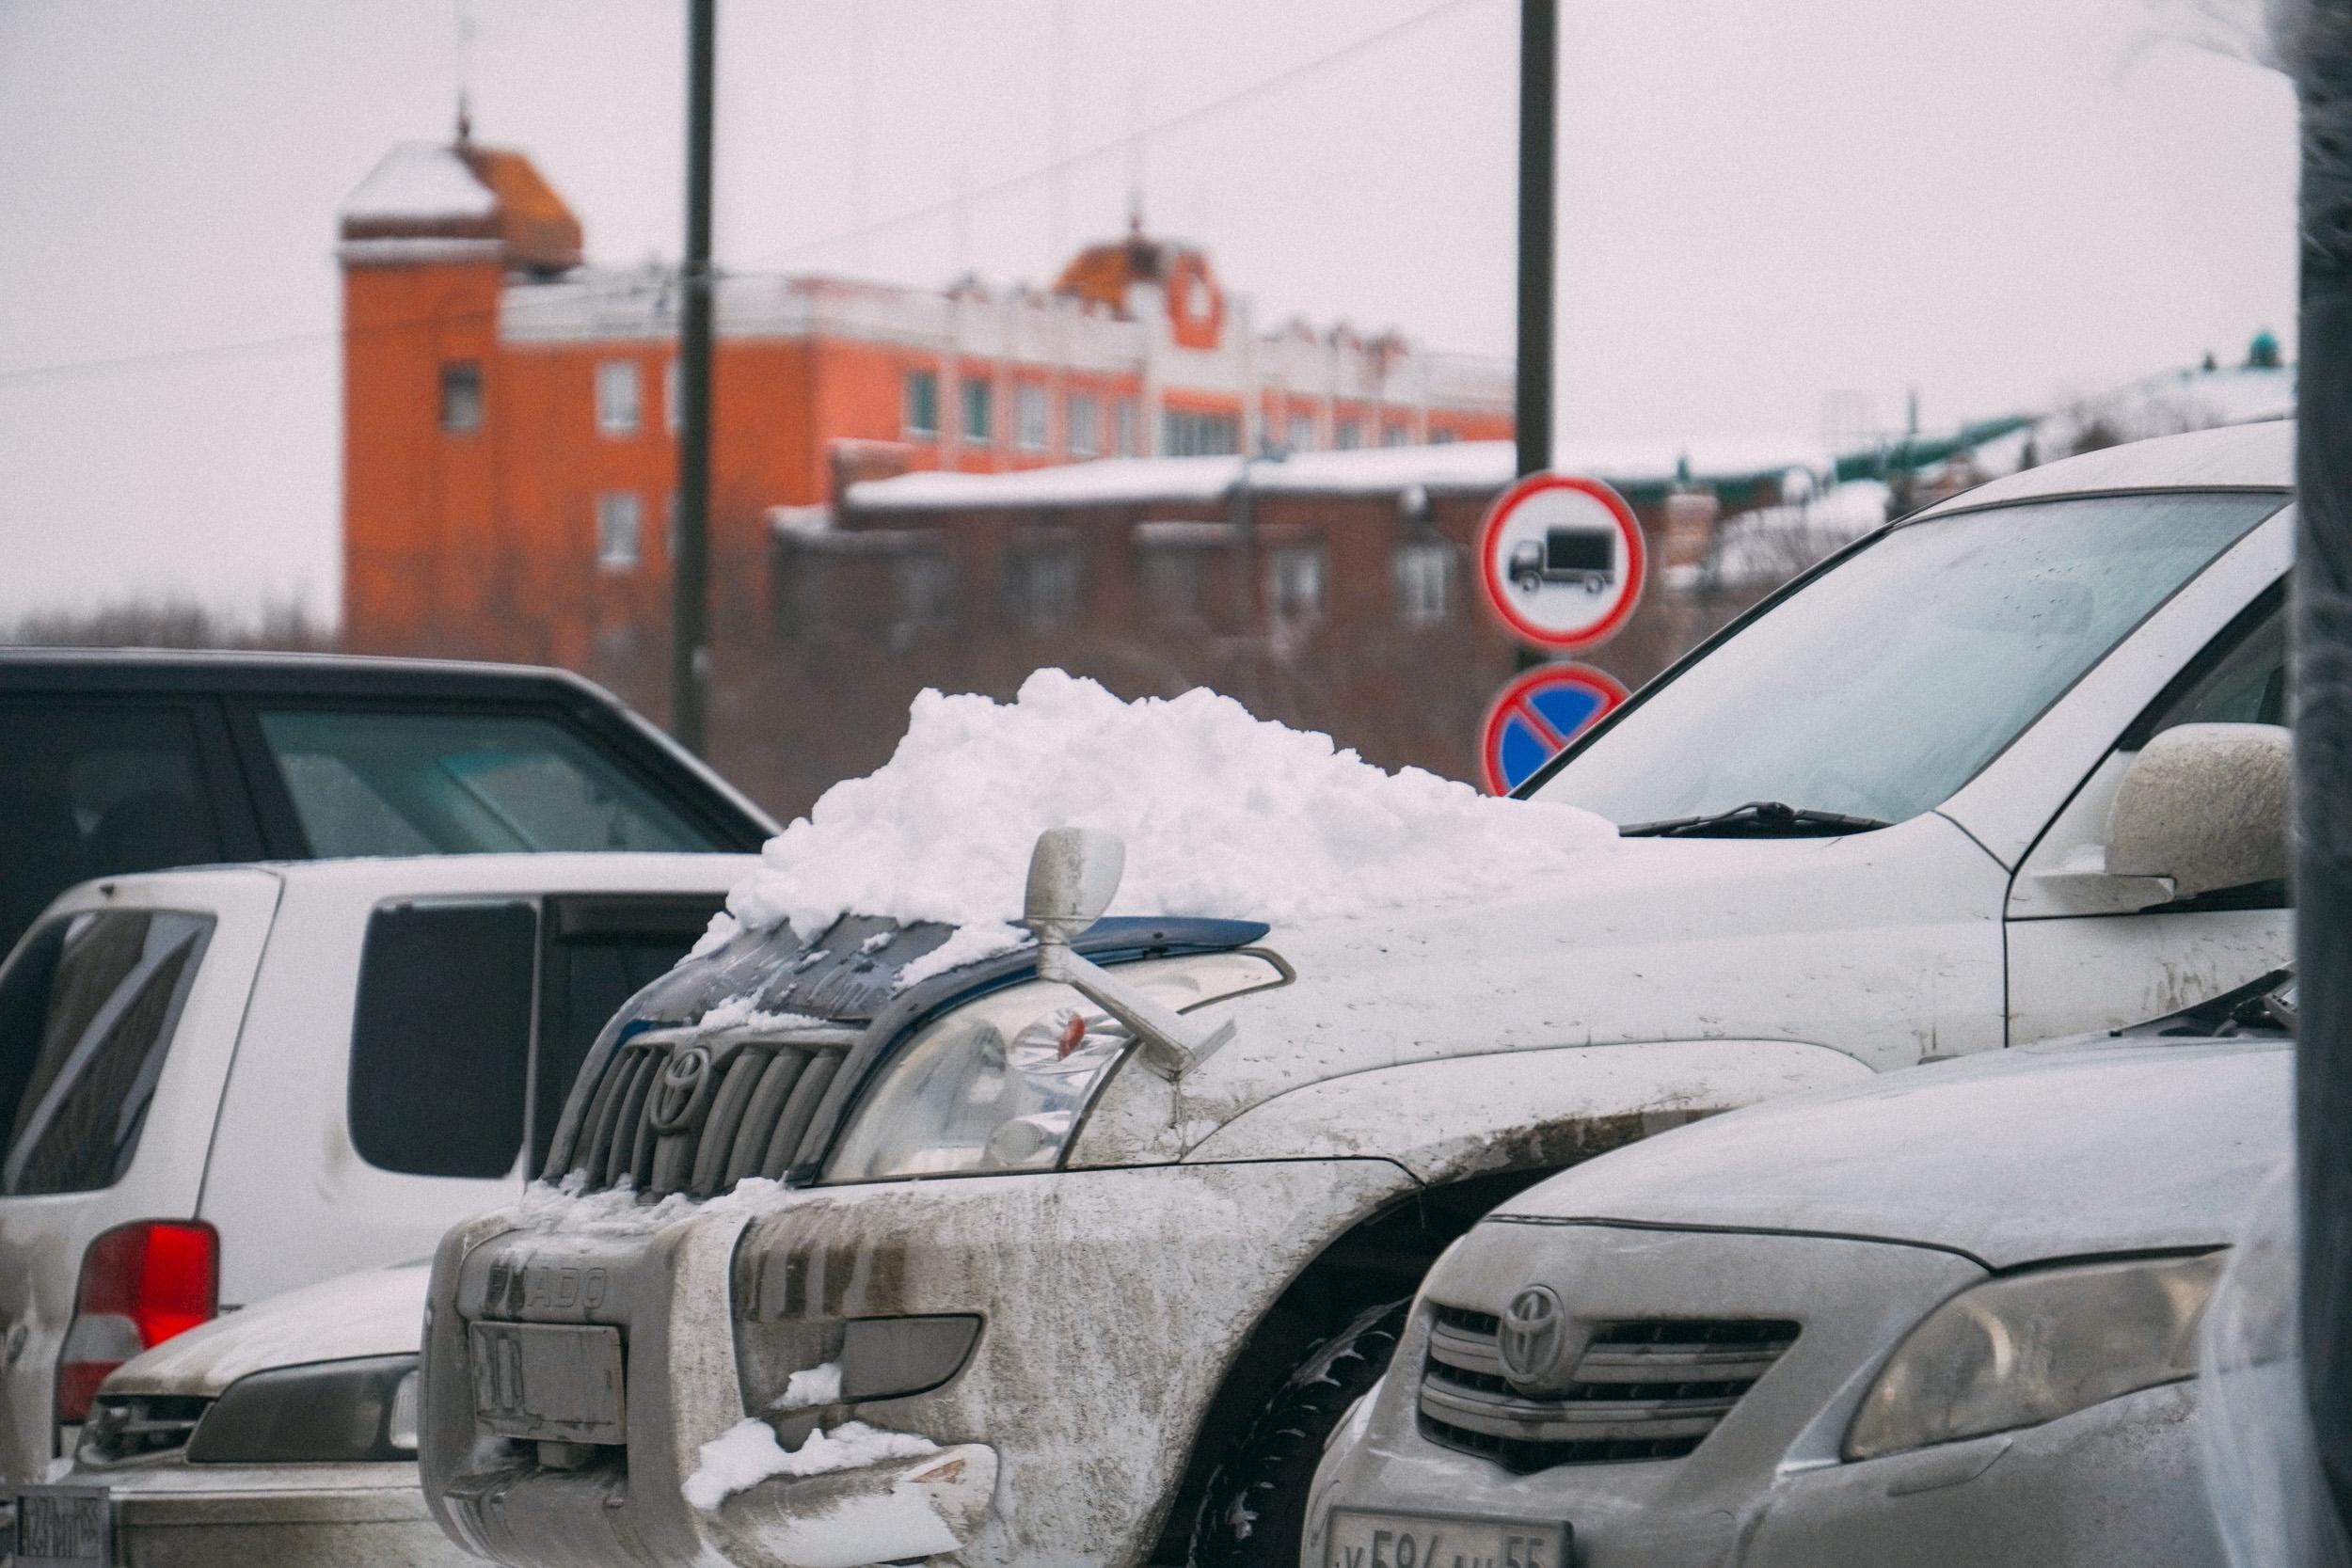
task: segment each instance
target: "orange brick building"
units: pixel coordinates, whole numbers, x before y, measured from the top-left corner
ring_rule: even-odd
[[[580,224],[524,155],[476,145],[462,134],[455,143],[399,146],[355,190],[340,214],[345,320],[344,641],[354,648],[515,657],[604,671],[644,664],[667,625],[667,527],[675,482],[676,287],[664,270],[606,271],[583,265]],[[1509,436],[1512,383],[1507,363],[1424,353],[1400,338],[1295,324],[1263,333],[1200,251],[1137,231],[1082,252],[1050,291],[991,290],[972,279],[935,293],[818,277],[726,276],[717,284],[711,558],[715,631],[771,623],[770,509],[830,502],[850,480],[913,469],[1009,470],[1108,456],[1389,446]]]

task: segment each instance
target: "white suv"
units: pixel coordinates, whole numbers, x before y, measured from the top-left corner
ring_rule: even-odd
[[[2095,453],[1996,482],[1874,535],[1781,593],[1622,707],[1526,793],[1598,812],[1624,833],[1502,895],[1271,923],[1248,908],[1191,911],[1232,919],[1104,921],[1060,946],[1109,897],[1114,847],[1048,833],[1030,887],[1039,944],[933,974],[946,931],[852,915],[810,941],[746,928],[630,1003],[589,1058],[545,1170],[579,1191],[573,1210],[484,1219],[452,1231],[437,1253],[424,1364],[421,1466],[429,1503],[464,1544],[506,1562],[832,1564],[954,1554],[966,1564],[1296,1563],[1308,1484],[1324,1434],[1392,1350],[1404,1299],[1479,1214],[1546,1173],[1692,1117],[1923,1061],[2128,1022],[2239,986],[2286,959],[2282,591],[2292,543],[2290,425],[2211,432]],[[1297,834],[1344,830],[1301,815]]]
[[[546,853],[322,862],[163,872],[81,884],[56,899],[0,970],[0,1480],[31,1481],[66,1454],[103,1378],[143,1349],[239,1305],[345,1272],[420,1258],[456,1219],[512,1200],[545,1154],[569,1082],[610,1011],[687,950],[751,860],[721,855]]]

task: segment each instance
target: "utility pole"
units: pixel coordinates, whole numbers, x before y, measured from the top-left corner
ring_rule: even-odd
[[[680,396],[677,488],[673,572],[670,728],[680,744],[699,755],[706,750],[707,696],[709,673],[707,557],[711,432],[712,278],[710,266],[715,27],[715,0],[689,0],[689,88],[686,239],[679,347]]]
[[[2320,1539],[2352,1540],[2352,1159],[2345,1137],[2352,1127],[2352,170],[2344,151],[2352,124],[2352,0],[2305,0],[2289,45],[2302,110],[2296,556],[2292,583],[2296,813],[2297,1129],[2301,1256],[2300,1307],[2305,1388],[2321,1474],[2322,1496],[2309,1500]]]
[[[1521,478],[1550,468],[1552,459],[1552,393],[1553,376],[1558,26],[1557,0],[1520,0],[1520,39],[1516,379],[1515,418],[1517,472]],[[1516,662],[1522,670],[1543,662],[1541,656],[1522,644]]]

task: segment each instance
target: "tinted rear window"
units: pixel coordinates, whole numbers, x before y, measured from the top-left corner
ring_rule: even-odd
[[[693,825],[558,721],[525,714],[446,714],[282,709],[259,715],[263,738],[279,768],[311,853],[322,857],[516,851],[603,850],[698,851],[734,847]]]
[[[225,859],[216,804],[204,785],[195,725],[187,712],[169,706],[14,700],[0,703],[0,952],[64,889],[85,879]]]
[[[367,933],[352,1037],[348,1117],[353,1145],[366,1162],[382,1169],[425,1176],[494,1179],[513,1170],[522,1144],[538,916],[530,903],[397,905],[374,911]]]
[[[207,916],[166,911],[115,911],[81,914],[48,923],[28,938],[0,981],[0,1122],[8,1132],[0,1150],[0,1194],[14,1196],[98,1190],[119,1181],[133,1160],[162,1069],[214,924]]]

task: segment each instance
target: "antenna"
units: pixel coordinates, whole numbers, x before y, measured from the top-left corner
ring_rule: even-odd
[[[456,103],[456,141],[463,146],[470,140],[470,103],[473,44],[476,31],[469,0],[453,0],[454,24],[454,53],[453,65]]]
[[[1149,69],[1139,64],[1134,82],[1129,145],[1129,220],[1131,231],[1138,235],[1144,231],[1145,198],[1147,175],[1145,119]]]

